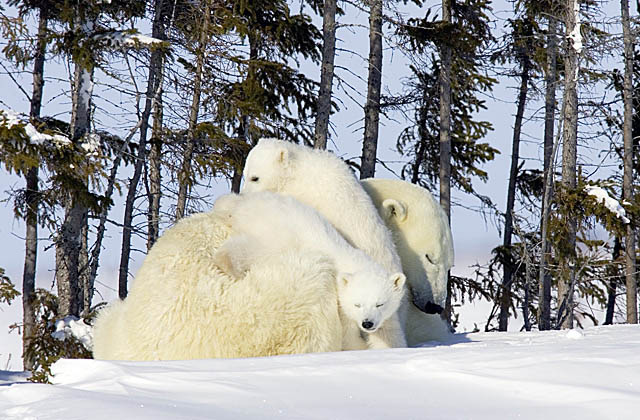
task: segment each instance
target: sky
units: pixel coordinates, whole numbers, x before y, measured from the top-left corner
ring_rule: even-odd
[[[476,180],[474,184],[479,193],[490,197],[499,209],[504,209],[511,152],[511,141],[516,99],[515,80],[501,80],[488,101],[489,110],[480,112],[479,117],[490,121],[495,129],[484,139],[501,152],[494,160],[483,167],[489,174],[489,180],[486,184]],[[454,191],[453,199],[464,205],[452,207],[452,228],[456,257],[452,275],[471,275],[473,271],[470,266],[487,261],[493,248],[501,243],[500,233],[492,217],[486,217],[469,209],[478,205],[477,199]],[[363,103],[366,92],[366,66],[363,60],[368,54],[367,14],[351,8],[345,20],[355,25],[338,29],[338,47],[343,49],[336,58],[337,73],[357,89],[356,98]],[[337,90],[337,96],[342,99],[341,110],[330,117],[334,132],[329,148],[344,158],[352,158],[361,155],[362,107]],[[21,284],[24,251],[24,224],[12,217],[12,203],[1,202],[0,210],[0,264],[15,284]],[[98,293],[94,301],[114,299],[117,280],[121,230],[113,225],[108,228],[98,279]],[[61,63],[53,64],[48,62],[46,69],[49,78],[45,86],[44,115],[69,112],[69,101],[59,94],[69,86],[54,79],[67,79],[67,69]],[[390,166],[398,171],[401,158],[394,148],[398,135],[408,123],[395,113],[391,119],[381,118],[378,152],[380,159],[390,162]],[[385,43],[383,71],[383,89],[398,92],[401,88],[403,79],[409,75],[408,62],[401,54],[391,51],[388,38]],[[42,229],[39,234],[43,240],[39,252],[37,280],[37,287],[51,288],[53,284],[54,251],[46,237],[47,233]],[[542,133],[540,124],[534,121],[525,125],[525,140],[520,153],[532,168],[541,157],[541,149],[537,140]],[[0,106],[7,106],[17,111],[28,112],[28,104],[15,84],[5,75],[0,75],[3,92],[0,96]],[[0,307],[0,336],[4,337],[6,326],[21,319],[20,301],[8,307]],[[468,306],[462,317],[463,328],[472,328],[475,323],[482,324],[487,312],[486,307],[476,308]],[[0,369],[6,361],[9,353],[14,354],[19,351],[19,337],[14,333],[7,336],[7,347],[0,347]],[[9,175],[3,170],[0,174],[0,192],[23,187],[23,180]],[[494,2],[494,17],[502,19],[507,15],[508,2]],[[119,197],[110,215],[111,220],[122,221],[123,199]],[[214,196],[228,192],[230,187],[224,180],[210,188]],[[31,91],[30,76],[14,75],[25,90]],[[379,165],[375,177],[395,178],[394,174]],[[137,252],[130,268],[133,274],[140,265],[144,254]],[[319,80],[319,67],[302,68],[311,77]],[[124,100],[116,94],[96,88],[102,94],[116,102]],[[102,115],[107,125],[118,119],[113,115]],[[144,243],[137,243],[137,248],[144,249]],[[501,20],[493,24],[500,30]],[[15,366],[15,355],[10,365]],[[315,18],[317,24],[321,25],[319,18]],[[536,112],[535,106],[529,112]],[[615,7],[613,13],[619,13]],[[130,176],[124,173],[120,177]]]

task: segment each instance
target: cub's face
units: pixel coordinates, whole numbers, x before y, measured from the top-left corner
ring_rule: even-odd
[[[279,145],[265,142],[261,142],[252,149],[248,155],[243,173],[244,179],[242,190],[244,192],[269,191],[278,192],[282,187],[289,156],[286,148]]]
[[[390,317],[396,312],[400,304],[404,291],[405,276],[401,273],[381,277],[372,272],[361,272],[339,275],[339,300],[342,309],[349,319],[355,322],[362,331],[370,333],[374,332]]]

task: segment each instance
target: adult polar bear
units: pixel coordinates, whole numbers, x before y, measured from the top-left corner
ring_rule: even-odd
[[[405,181],[382,179],[366,179],[361,181],[364,188],[372,199],[381,216],[393,234],[397,250],[402,262],[403,269],[413,293],[414,300],[419,307],[423,308],[436,305],[446,307],[448,273],[454,262],[454,251],[451,231],[444,211],[428,190]],[[417,314],[412,311],[407,322],[407,335],[411,344],[432,340],[444,340],[449,334],[449,326],[436,314]]]
[[[213,212],[194,215],[183,219],[164,233],[149,252],[137,274],[126,300],[114,302],[100,313],[94,326],[94,357],[98,359],[125,360],[163,360],[209,358],[248,357],[313,352],[338,351],[342,349],[342,333],[338,307],[334,266],[332,262],[318,253],[296,250],[286,250],[261,263],[255,270],[250,269],[242,279],[232,279],[220,271],[214,262],[214,254],[229,235],[228,227]]]
[[[248,192],[268,190],[292,196],[304,203],[315,208],[332,223],[339,232],[354,246],[363,250],[388,270],[394,272],[402,267],[391,233],[385,225],[371,199],[345,163],[332,153],[313,149],[276,139],[261,139],[248,155],[243,174],[245,179],[243,190]],[[442,339],[449,333],[446,325],[436,316],[424,314],[405,298],[399,310],[399,316],[405,327],[405,332],[408,344],[412,345],[432,339]]]
[[[403,269],[412,288],[417,305],[423,308],[429,306],[430,302],[441,307],[445,306],[447,295],[447,275],[454,262],[454,251],[451,231],[444,211],[428,190],[405,181],[397,180],[369,178],[360,182],[373,201],[384,221],[393,234],[397,250],[402,262]]]

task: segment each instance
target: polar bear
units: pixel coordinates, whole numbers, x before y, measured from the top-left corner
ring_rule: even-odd
[[[338,300],[343,321],[342,328],[344,333],[343,350],[361,349],[363,337],[367,348],[381,348],[406,347],[406,342],[397,311],[404,296],[405,275],[401,272],[390,273],[361,250],[353,247],[340,235],[330,223],[315,210],[291,197],[266,191],[252,193],[230,194],[221,197],[214,203],[213,212],[223,220],[227,220],[232,233],[231,237],[219,250],[214,257],[220,268],[235,276],[240,276],[251,267],[254,261],[260,262],[273,256],[286,249],[300,249],[313,250],[328,256],[334,263],[337,275]]]
[[[332,261],[317,252],[295,249],[283,250],[253,269],[249,269],[241,279],[232,279],[217,268],[213,258],[218,248],[228,238],[229,230],[212,212],[194,215],[183,219],[164,233],[149,252],[136,276],[127,299],[113,303],[99,314],[94,327],[94,357],[98,359],[133,360],[159,360],[250,357],[313,352],[341,351],[343,336],[337,298],[336,275]]]
[[[403,268],[416,305],[428,312],[430,308],[444,307],[447,299],[447,291],[448,273],[454,262],[454,251],[451,231],[444,211],[428,190],[405,181],[385,179],[368,179],[360,181],[379,211],[382,218],[393,233],[396,247],[401,259]],[[410,345],[431,339],[441,340],[448,335],[448,328],[439,316],[414,313],[409,318],[407,329],[407,338]]]
[[[454,262],[454,251],[451,231],[444,211],[428,190],[405,181],[386,179],[368,179],[360,181],[379,211],[388,228],[393,232],[396,248],[401,259],[403,270],[407,276],[407,280],[414,294],[414,299],[419,306],[427,306],[429,302],[444,307],[447,296],[447,274]]]
[[[354,246],[364,251],[389,271],[399,271],[402,267],[391,233],[382,220],[370,197],[345,163],[330,152],[318,150],[275,139],[261,139],[255,147],[249,152],[243,173],[244,179],[243,191],[272,191],[291,196],[316,209],[333,224],[340,233]],[[448,326],[436,316],[421,313],[426,304],[419,309],[406,298],[397,312],[405,328],[405,333],[409,346],[430,340],[442,340],[449,334]],[[424,295],[428,298],[432,294],[426,291],[430,284],[423,282],[422,288],[416,293],[418,297]]]
[[[391,233],[380,217],[376,208],[356,177],[347,165],[331,152],[319,150],[272,138],[262,138],[248,154],[243,172],[244,180],[242,192],[270,191],[292,196],[303,203],[316,209],[344,236],[351,245],[362,250],[390,272],[401,271],[401,262],[394,245]]]

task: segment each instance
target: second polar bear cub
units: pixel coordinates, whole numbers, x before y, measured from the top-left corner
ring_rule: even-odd
[[[390,273],[365,253],[349,244],[336,230],[333,226],[314,209],[293,198],[265,191],[238,195],[231,194],[220,197],[213,206],[213,212],[228,222],[232,235],[221,247],[214,257],[219,266],[232,276],[240,276],[259,260],[285,249],[295,247],[302,249],[318,251],[331,258],[335,264],[339,305],[341,313],[343,332],[343,349],[380,348],[402,347],[406,346],[403,328],[398,318],[397,312],[404,294],[405,276],[402,272]]]

